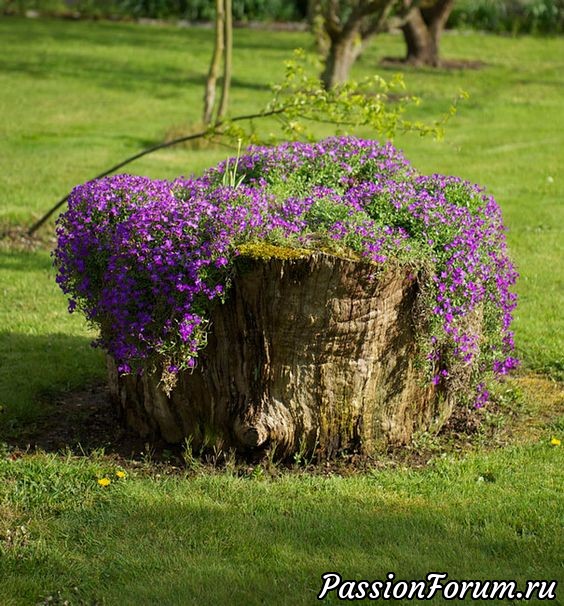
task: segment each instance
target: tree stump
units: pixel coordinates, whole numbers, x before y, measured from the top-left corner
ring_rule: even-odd
[[[144,436],[157,435],[174,444],[189,437],[195,447],[209,445],[245,452],[275,448],[278,457],[309,451],[328,457],[342,449],[356,449],[369,455],[390,444],[406,443],[415,431],[441,426],[452,411],[452,396],[425,381],[417,363],[418,334],[414,320],[420,283],[412,268],[398,264],[382,270],[373,264],[316,252],[291,258],[259,258],[241,255],[235,263],[235,275],[225,303],[212,308],[208,344],[200,354],[195,370],[181,372],[169,397],[159,385],[159,374],[120,377],[112,360],[108,363],[111,392],[127,423]]]

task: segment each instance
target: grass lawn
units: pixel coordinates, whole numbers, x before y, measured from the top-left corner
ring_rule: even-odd
[[[280,479],[240,478],[225,473],[192,477],[147,478],[138,473],[119,480],[109,462],[93,460],[71,461],[42,456],[0,463],[0,472],[6,479],[0,489],[0,504],[25,521],[25,531],[18,533],[0,560],[3,605],[29,605],[49,595],[71,600],[71,604],[197,604],[315,604],[323,572],[338,571],[344,578],[377,580],[393,570],[398,579],[423,579],[429,571],[447,572],[452,579],[516,579],[521,587],[529,579],[562,579],[561,536],[557,531],[562,521],[561,471],[563,463],[562,450],[541,443],[498,451],[496,455],[474,455],[463,461],[444,460],[424,472],[394,470],[347,478],[284,474]],[[96,485],[96,475],[115,478],[106,489]],[[326,603],[338,604],[333,595]],[[439,598],[431,603],[448,604]]]
[[[146,466],[128,468],[128,478],[116,478],[114,462],[102,456],[83,458],[31,454],[17,459],[0,452],[0,605],[68,602],[72,604],[314,604],[323,572],[334,570],[349,578],[383,579],[390,570],[399,578],[423,578],[428,571],[446,571],[450,578],[563,579],[560,547],[564,514],[562,448],[549,445],[551,436],[563,437],[561,381],[564,369],[562,241],[564,182],[564,38],[504,38],[479,34],[445,35],[443,49],[447,58],[485,61],[482,70],[403,71],[409,90],[423,98],[417,116],[432,119],[445,110],[460,87],[472,95],[449,125],[443,142],[404,136],[396,142],[421,171],[457,174],[487,186],[500,203],[507,223],[510,248],[521,275],[515,325],[518,351],[526,373],[543,373],[543,380],[519,379],[531,430],[521,432],[504,448],[441,458],[425,470],[391,469],[347,477],[250,473],[238,478],[234,473],[156,475]],[[210,30],[126,24],[0,18],[0,225],[27,225],[73,186],[175,130],[192,127],[200,120],[203,86],[213,35]],[[0,244],[0,437],[38,422],[52,395],[102,379],[104,372],[102,355],[88,346],[92,334],[81,319],[67,314],[65,301],[55,285],[48,250],[22,251]],[[262,107],[269,99],[268,85],[282,77],[283,63],[295,47],[312,47],[307,34],[236,30],[232,115]],[[228,149],[177,149],[155,153],[128,167],[128,171],[160,178],[197,172],[227,155]],[[403,53],[401,38],[382,35],[363,56],[352,75],[392,75],[393,69],[378,67],[380,58]],[[96,483],[104,474],[114,479],[106,489]],[[550,401],[550,416],[542,412]]]

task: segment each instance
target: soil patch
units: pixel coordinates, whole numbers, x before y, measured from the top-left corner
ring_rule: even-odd
[[[405,61],[405,59],[400,57],[384,57],[379,64],[384,67],[394,67],[392,68],[404,67],[431,70],[445,70],[449,71],[454,70],[478,70],[487,66],[487,63],[479,60],[447,59],[443,59],[437,67],[424,66],[424,65],[419,66]]]
[[[21,226],[12,226],[4,227],[0,226],[0,251],[35,251],[40,249],[51,250],[56,243],[56,238],[51,225],[51,229],[45,228],[41,229],[33,235],[30,236],[28,232],[29,228]]]
[[[290,469],[325,474],[352,475],[376,469],[400,467],[422,468],[446,453],[463,454],[484,446],[488,449],[505,446],[511,443],[535,441],[546,438],[547,428],[558,427],[564,413],[564,390],[562,384],[541,376],[528,375],[517,377],[507,382],[502,390],[485,409],[458,409],[438,435],[425,433],[414,437],[412,443],[406,446],[391,447],[376,458],[364,456],[354,452],[343,452],[337,457],[328,461],[305,455],[273,466],[267,455],[260,460],[237,458],[233,453],[210,449],[195,453],[185,461],[184,445],[171,445],[157,439],[145,440],[124,426],[111,402],[107,385],[100,383],[50,399],[49,412],[29,426],[17,427],[17,434],[2,438],[15,455],[38,450],[54,453],[67,451],[79,456],[87,456],[96,451],[117,460],[120,465],[139,468],[141,462],[148,473],[176,473],[181,470],[223,469],[231,467],[242,475],[256,474],[259,469],[275,474]]]
[[[101,451],[105,454],[126,460],[137,460],[153,456],[158,460],[169,458],[172,453],[170,445],[158,440],[147,441],[125,427],[111,403],[108,387],[104,384],[96,384],[80,390],[61,394],[53,399],[49,400],[49,411],[29,427],[18,427],[18,436],[5,438],[7,445],[20,451],[30,451],[39,450],[47,452],[69,451],[78,455],[88,455],[95,451]]]

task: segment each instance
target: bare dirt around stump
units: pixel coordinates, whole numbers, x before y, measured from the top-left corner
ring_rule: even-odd
[[[172,447],[161,442],[144,440],[124,426],[110,400],[109,390],[106,384],[98,383],[77,391],[63,393],[50,401],[49,412],[29,426],[17,427],[17,437],[11,434],[4,439],[10,447],[23,451],[39,450],[52,453],[68,451],[78,455],[88,455],[95,451],[102,451],[106,454],[125,459],[140,459],[149,455],[163,459],[163,451],[168,457]]]
[[[380,61],[380,65],[385,68],[390,68],[397,69],[398,67],[402,67],[416,69],[456,71],[457,70],[479,70],[485,68],[488,64],[480,60],[450,59],[444,59],[440,61],[438,66],[418,65],[408,61],[401,57],[385,57]]]
[[[462,454],[486,445],[490,448],[500,447],[514,442],[537,441],[553,423],[564,414],[564,393],[562,385],[541,376],[527,375],[514,378],[508,386],[509,391],[523,391],[526,404],[519,400],[504,404],[497,402],[480,411],[458,410],[437,436],[427,436],[407,446],[389,449],[377,458],[365,457],[353,452],[341,454],[337,459],[301,462],[291,461],[277,467],[278,471],[290,468],[313,473],[348,475],[384,468],[404,467],[421,468],[446,452]],[[50,411],[30,426],[16,428],[11,436],[0,436],[16,456],[37,450],[50,453],[71,452],[79,456],[87,456],[97,450],[127,467],[135,466],[145,461],[148,473],[175,473],[186,468],[181,447],[172,447],[161,442],[144,440],[123,427],[116,411],[111,404],[107,385],[99,383],[76,391],[63,393],[50,401]],[[203,469],[211,471],[225,467],[225,460],[219,460],[210,453],[202,453],[198,460]],[[239,474],[252,474],[255,467],[266,462],[237,460]]]

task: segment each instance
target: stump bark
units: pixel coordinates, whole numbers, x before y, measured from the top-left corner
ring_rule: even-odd
[[[178,383],[168,397],[159,385],[159,375],[119,376],[114,363],[108,360],[111,395],[121,410],[127,424],[145,436],[158,434],[171,444],[190,437],[194,446],[216,446],[244,452],[275,448],[278,457],[309,451],[328,457],[342,449],[355,449],[371,454],[391,443],[407,443],[414,431],[442,425],[452,411],[452,398],[424,381],[417,362],[417,332],[414,317],[420,285],[407,266],[395,266],[379,271],[373,264],[317,253],[292,259],[238,257],[235,274],[226,302],[212,309],[209,342],[200,355],[196,369],[179,373]]]

